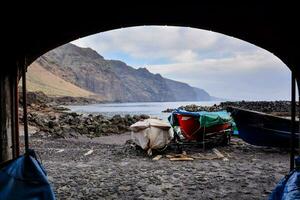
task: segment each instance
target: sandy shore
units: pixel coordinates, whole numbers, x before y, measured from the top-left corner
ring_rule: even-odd
[[[49,179],[56,193],[57,199],[267,199],[269,194],[276,184],[289,171],[289,157],[286,151],[278,149],[256,147],[245,143],[238,139],[233,139],[230,146],[218,147],[218,150],[228,158],[228,162],[221,159],[208,160],[198,159],[191,161],[171,161],[165,156],[175,151],[169,148],[161,160],[155,161],[140,152],[133,149],[128,145],[122,144],[131,136],[127,133],[122,135],[108,136],[92,139],[51,139],[31,138],[31,145],[39,154],[48,173]],[[200,147],[184,147],[188,155],[209,157],[213,155],[212,150],[203,151]]]

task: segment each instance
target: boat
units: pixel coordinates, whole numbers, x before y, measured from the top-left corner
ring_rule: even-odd
[[[211,140],[216,140],[220,138],[223,139],[220,141],[227,143],[229,142],[232,131],[232,119],[229,114],[225,111],[213,112],[207,112],[203,111],[199,112],[190,112],[183,110],[176,109],[168,118],[170,123],[174,129],[174,138],[180,140],[181,137],[186,142],[191,142],[193,141],[202,143]],[[174,127],[179,127],[179,132],[178,129]]]
[[[231,115],[235,122],[239,133],[239,137],[243,139],[246,142],[253,145],[262,146],[272,147],[289,148],[291,145],[291,120],[287,118],[280,117],[264,113],[235,107],[229,106],[225,109],[232,114]],[[297,125],[295,128],[295,138],[294,143],[295,147],[299,147],[299,128]]]

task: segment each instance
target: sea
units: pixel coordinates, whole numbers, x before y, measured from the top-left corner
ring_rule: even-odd
[[[152,117],[156,117],[166,121],[170,113],[163,113],[162,111],[168,108],[174,109],[183,106],[193,104],[205,106],[210,106],[216,104],[220,104],[220,101],[193,101],[189,102],[186,101],[182,102],[148,102],[126,103],[111,103],[95,104],[81,105],[65,106],[70,109],[70,112],[76,112],[82,114],[99,114],[103,115],[107,117],[111,117],[115,115],[119,115],[124,116],[128,114],[131,115],[137,115],[144,114],[148,115]]]

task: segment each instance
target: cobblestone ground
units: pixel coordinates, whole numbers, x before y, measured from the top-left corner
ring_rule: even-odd
[[[128,145],[109,142],[105,145],[100,138],[93,140],[56,140],[32,138],[31,145],[40,155],[42,162],[48,173],[48,177],[54,189],[57,199],[231,199],[267,199],[269,194],[276,184],[288,171],[289,156],[287,152],[279,149],[255,147],[244,143],[240,139],[235,139],[230,146],[216,148],[229,160],[217,159],[211,160],[197,159],[190,161],[170,161],[165,155],[172,153],[172,149],[167,151],[160,160],[154,161],[139,151],[133,149]],[[204,151],[200,148],[184,147],[188,155],[196,155],[209,156],[213,155],[212,150]]]

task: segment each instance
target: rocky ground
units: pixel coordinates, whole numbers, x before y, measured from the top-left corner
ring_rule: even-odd
[[[61,138],[71,138],[86,137],[90,138],[102,136],[102,135],[119,134],[130,131],[129,128],[132,124],[142,119],[150,118],[146,115],[127,115],[123,117],[116,115],[112,117],[106,117],[102,115],[91,115],[93,114],[86,115],[82,114],[78,114],[74,112],[68,112],[68,110],[62,107],[46,104],[29,104],[28,107],[28,122],[30,126],[35,128],[35,134],[42,137]],[[21,122],[23,122],[23,112],[21,108],[19,112]]]
[[[117,115],[109,118],[102,115],[86,115],[69,112],[66,108],[59,106],[62,104],[68,104],[93,103],[86,98],[54,97],[49,97],[41,92],[29,92],[27,95],[28,117],[29,126],[35,127],[36,133],[43,137],[62,138],[69,138],[88,137],[90,138],[113,134],[120,134],[129,131],[130,125],[142,119],[150,118],[146,115],[127,115],[124,117]],[[290,101],[260,101],[258,102],[244,101],[238,102],[223,102],[218,105],[209,106],[191,105],[185,105],[178,108],[193,112],[198,111],[213,111],[224,110],[228,106],[234,106],[268,113],[280,116],[290,116]],[[20,108],[19,112],[21,123],[23,120],[22,109]],[[161,112],[172,112],[175,108],[170,108]],[[22,106],[22,98],[20,98],[20,103]]]
[[[62,96],[56,97],[52,97],[48,96],[44,93],[40,91],[30,92],[32,91],[27,91],[27,105],[36,104],[40,105],[41,104],[49,104],[53,106],[62,105],[83,105],[87,104],[104,103],[103,101],[98,100],[94,98],[80,97]],[[21,91],[22,91],[20,86],[19,91],[19,99],[21,105],[22,103],[22,97],[23,95]]]
[[[289,157],[287,151],[273,148],[262,148],[249,145],[236,138],[232,139],[231,145],[217,148],[227,159],[214,159],[212,150],[193,147],[183,147],[187,154],[194,157],[194,161],[170,161],[166,155],[174,154],[175,150],[171,148],[167,149],[160,160],[155,161],[140,150],[135,150],[129,143],[125,144],[126,139],[129,139],[129,134],[123,134],[118,136],[104,136],[92,139],[62,139],[50,140],[38,137],[31,137],[31,145],[38,153],[48,173],[49,179],[54,189],[57,199],[231,199],[266,199],[276,184],[289,170]]]
[[[212,149],[203,150],[202,148],[186,146],[182,148],[194,161],[172,161],[168,158],[176,153],[176,148],[171,145],[163,154],[160,160],[155,161],[144,152],[133,147],[132,143],[126,141],[130,140],[129,126],[139,120],[150,117],[145,115],[137,116],[129,116],[122,117],[118,115],[108,118],[101,115],[82,115],[71,113],[47,99],[38,98],[33,96],[29,101],[28,106],[29,113],[28,118],[31,129],[31,146],[39,155],[48,173],[49,179],[54,189],[57,199],[268,199],[269,194],[281,178],[288,173],[289,156],[287,150],[252,146],[234,137],[229,146],[216,147],[226,158],[217,158]],[[205,107],[194,105],[183,106],[183,108],[190,111],[197,111],[202,110],[213,111],[222,109],[226,106],[231,105],[259,111],[284,115],[289,112],[289,102],[227,102],[209,107]],[[20,109],[20,118],[22,122],[22,109]]]
[[[106,117],[102,115],[96,115],[88,114],[90,115],[78,114],[73,112],[69,112],[68,109],[61,107],[52,102],[48,102],[45,100],[41,100],[43,96],[39,95],[39,98],[33,97],[28,98],[30,103],[28,106],[28,120],[30,125],[36,128],[36,132],[43,137],[64,138],[76,138],[84,136],[90,138],[113,134],[119,134],[130,131],[129,126],[142,119],[150,118],[146,115],[127,115],[123,117],[116,115],[112,117]],[[213,111],[224,110],[228,106],[234,106],[268,113],[280,116],[290,116],[290,102],[286,101],[264,102],[223,102],[219,105],[208,106],[188,105],[179,108],[189,111]],[[21,123],[23,119],[22,110],[19,111]],[[175,109],[168,109],[162,112],[171,112]]]
[[[224,102],[219,103],[221,104],[216,104],[212,106],[204,106],[192,104],[179,107],[179,109],[181,109],[186,110],[191,112],[206,111],[218,111],[226,109],[227,106],[233,106],[246,109],[267,113],[279,116],[290,116],[290,112],[291,106],[290,101],[241,101],[233,102],[228,101]],[[175,108],[169,108],[163,111],[164,112],[171,112],[175,110]],[[297,114],[299,111],[299,105],[297,102]]]

